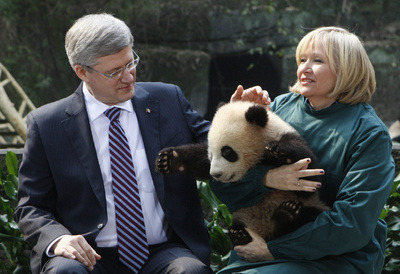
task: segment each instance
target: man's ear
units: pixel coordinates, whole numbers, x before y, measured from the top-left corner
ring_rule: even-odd
[[[88,82],[89,82],[88,72],[87,69],[86,69],[81,65],[75,65],[74,67],[76,75],[83,81]]]

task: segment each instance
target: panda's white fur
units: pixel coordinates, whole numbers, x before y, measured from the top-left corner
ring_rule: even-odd
[[[248,122],[245,117],[246,112],[254,103],[238,101],[233,103],[227,104],[219,108],[214,117],[208,135],[208,154],[210,162],[210,175],[222,182],[231,182],[240,180],[248,170],[261,160],[266,145],[272,141],[277,141],[285,134],[289,133],[298,134],[296,130],[271,111],[267,110],[268,118],[265,128]],[[225,146],[230,146],[238,154],[239,158],[235,163],[229,161],[221,155],[221,148]]]

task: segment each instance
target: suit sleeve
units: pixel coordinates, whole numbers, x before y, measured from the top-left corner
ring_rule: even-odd
[[[192,135],[193,140],[197,142],[207,142],[207,134],[209,129],[210,123],[203,118],[199,113],[192,109],[191,105],[184,96],[181,90],[178,86],[175,86],[177,91],[177,95],[188,126],[190,131]]]
[[[27,120],[27,139],[24,150],[22,163],[19,172],[19,183],[18,196],[19,202],[14,214],[14,218],[26,241],[32,246],[35,253],[42,258],[47,247],[53,240],[62,235],[71,234],[64,226],[57,222],[53,212],[56,196],[53,179],[43,145],[41,139],[37,124],[33,115],[29,114]]]

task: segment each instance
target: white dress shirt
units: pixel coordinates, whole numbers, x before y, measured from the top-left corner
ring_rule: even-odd
[[[127,136],[132,155],[141,202],[148,244],[151,245],[162,243],[168,240],[166,233],[168,225],[157,196],[149,167],[141,133],[139,127],[136,115],[133,108],[131,100],[125,102],[115,106],[122,109],[120,116],[120,122]],[[110,159],[108,130],[110,121],[105,115],[104,111],[111,107],[94,98],[89,92],[84,82],[83,87],[84,97],[94,143],[102,175],[105,191],[108,221],[95,240],[98,247],[117,247],[117,238],[115,212]],[[60,239],[67,235],[62,235],[51,242],[46,249],[46,255],[49,257],[55,257],[54,253],[50,251],[52,246]]]
[[[136,114],[133,108],[131,100],[115,105],[122,109],[120,116],[120,122],[127,136],[132,155],[141,201],[148,244],[152,245],[167,241],[166,231],[167,227],[165,216],[158,199],[154,186],[149,167],[145,149]],[[83,89],[84,97],[95,147],[102,175],[106,197],[108,221],[96,238],[96,242],[99,247],[113,247],[117,246],[117,239],[114,200],[112,185],[112,178],[110,161],[108,129],[110,121],[104,113],[110,106],[99,101],[92,96],[84,82]]]

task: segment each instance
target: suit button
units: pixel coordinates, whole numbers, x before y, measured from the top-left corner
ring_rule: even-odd
[[[101,223],[97,225],[98,230],[99,229],[103,228],[104,224],[103,226],[103,223]]]

